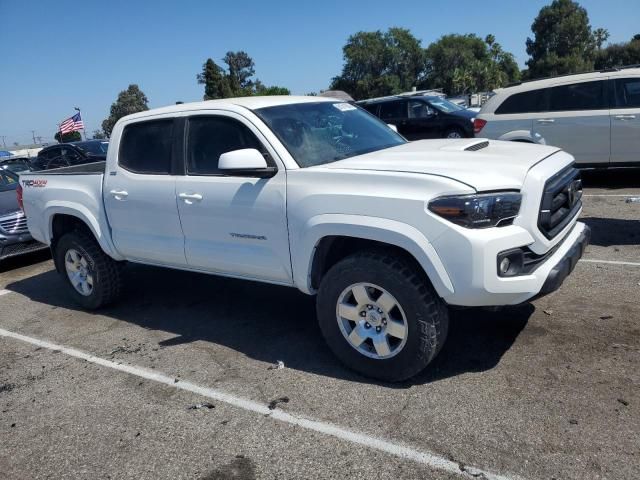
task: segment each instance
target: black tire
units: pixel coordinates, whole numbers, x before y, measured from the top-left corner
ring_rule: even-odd
[[[463,130],[461,128],[457,127],[450,127],[446,129],[444,133],[443,138],[466,138],[467,136]],[[449,136],[453,134],[456,134],[460,136],[458,137],[451,137]]]
[[[122,289],[121,270],[121,263],[115,261],[104,252],[92,235],[78,230],[63,235],[55,246],[55,260],[59,272],[67,283],[73,299],[85,309],[94,310],[114,302],[119,296]],[[82,255],[87,261],[89,269],[93,277],[93,287],[91,293],[85,296],[78,292],[71,282],[66,272],[65,265],[65,256],[70,249],[74,249]]]
[[[405,380],[419,373],[436,357],[445,341],[448,330],[448,310],[422,272],[409,261],[396,255],[392,255],[379,251],[365,251],[347,257],[331,267],[322,280],[317,298],[317,314],[321,330],[330,348],[346,366],[368,377],[393,382]],[[336,313],[337,303],[343,291],[350,286],[361,282],[373,284],[383,288],[395,297],[405,314],[407,326],[406,342],[400,351],[390,358],[371,358],[361,353],[347,341],[339,326]]]

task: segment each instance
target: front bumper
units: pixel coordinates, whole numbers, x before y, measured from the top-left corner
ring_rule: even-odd
[[[582,256],[586,247],[589,243],[591,235],[591,230],[588,226],[584,225],[582,232],[575,242],[555,266],[550,271],[537,297],[546,295],[558,290],[564,281],[572,272],[579,260]]]
[[[454,287],[455,292],[442,298],[449,304],[459,306],[492,306],[513,305],[522,303],[557,290],[571,272],[582,255],[590,237],[590,230],[584,223],[577,222],[561,235],[562,240],[555,246],[553,252],[530,273],[511,277],[502,277],[498,275],[496,260],[500,252],[529,245],[535,240],[524,228],[516,226],[477,230],[461,229],[452,229],[434,241],[433,245],[438,253]]]
[[[9,258],[28,253],[48,248],[48,246],[34,240],[29,233],[24,234],[8,235],[0,234],[0,260]]]

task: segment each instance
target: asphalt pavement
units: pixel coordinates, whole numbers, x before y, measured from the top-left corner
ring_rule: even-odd
[[[453,312],[449,337],[443,351],[427,370],[407,383],[389,384],[368,380],[344,368],[326,347],[316,323],[313,299],[292,289],[135,265],[126,268],[126,295],[117,305],[94,313],[81,311],[70,299],[46,252],[10,260],[0,266],[0,478],[271,479],[342,478],[413,479],[485,478],[502,479],[638,479],[640,473],[640,204],[626,201],[640,195],[640,172],[585,172],[584,220],[594,233],[584,258],[559,291],[529,304],[496,311],[470,309]]]

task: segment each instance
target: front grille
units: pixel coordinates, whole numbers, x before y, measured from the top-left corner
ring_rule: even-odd
[[[566,227],[567,224],[573,219],[580,209],[582,204],[582,184],[579,171],[573,167],[569,167],[549,179],[545,184],[541,204],[538,223],[538,227],[543,234],[549,239],[553,238]]]
[[[27,222],[26,218],[23,212],[18,212],[13,214],[1,217],[0,218],[0,229],[6,234],[20,234],[28,232]]]

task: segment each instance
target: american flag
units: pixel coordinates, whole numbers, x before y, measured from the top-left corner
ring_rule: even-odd
[[[79,111],[78,113],[67,119],[62,122],[59,126],[59,131],[63,134],[84,129],[84,125]]]

